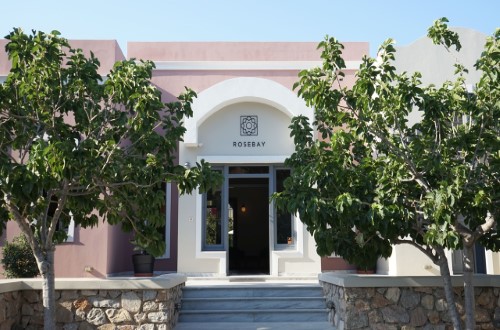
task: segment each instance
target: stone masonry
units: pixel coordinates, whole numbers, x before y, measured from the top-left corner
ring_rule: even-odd
[[[422,329],[443,330],[453,329],[448,312],[443,287],[346,287],[321,281],[330,311],[329,319],[338,330],[356,329],[404,330]],[[500,288],[494,287],[475,287],[476,315],[476,329],[500,329]],[[464,317],[463,296],[463,288],[457,287],[454,290],[459,313]]]
[[[0,330],[10,330],[13,324],[17,324],[20,320],[20,315],[22,303],[22,296],[20,292],[16,291],[12,292],[8,292],[0,293]]]
[[[58,329],[71,330],[81,330],[92,329],[109,330],[113,329],[126,330],[138,329],[145,330],[170,330],[175,326],[178,316],[178,305],[181,299],[183,283],[168,289],[128,290],[56,290],[56,320]],[[15,329],[43,329],[43,311],[41,290],[25,290],[21,291],[5,292],[0,294],[0,330]]]
[[[89,329],[108,330],[172,330],[177,322],[185,279],[183,276],[167,276],[146,279],[130,278],[108,280],[94,279],[71,279],[56,281],[56,330],[85,330]],[[43,329],[43,309],[41,283],[40,279],[0,280],[0,330],[18,330],[23,329],[32,330]]]

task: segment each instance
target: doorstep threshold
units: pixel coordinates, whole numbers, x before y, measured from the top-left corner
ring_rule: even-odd
[[[228,276],[188,276],[187,278],[186,285],[217,285],[252,284],[288,284],[292,283],[297,284],[303,283],[304,284],[318,284],[318,275],[298,275],[284,276],[262,275],[232,275]]]

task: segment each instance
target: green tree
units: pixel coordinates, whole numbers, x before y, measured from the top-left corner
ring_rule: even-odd
[[[298,214],[316,240],[318,254],[325,256],[334,252],[353,263],[369,249],[382,257],[390,257],[393,244],[410,244],[424,253],[440,268],[453,326],[457,329],[462,327],[455,303],[445,249],[463,249],[466,329],[474,329],[474,299],[472,281],[473,245],[479,244],[496,252],[500,249],[499,229],[496,225],[499,214],[500,168],[500,85],[499,44],[500,30],[487,40],[484,51],[475,66],[482,73],[472,95],[464,83],[468,70],[456,63],[456,78],[439,86],[421,84],[421,74],[397,73],[393,63],[395,52],[391,38],[380,47],[377,58],[364,57],[357,74],[357,79],[352,88],[342,86],[344,63],[341,44],[333,38],[326,38],[319,46],[322,50],[323,67],[300,72],[297,92],[315,111],[315,120],[312,127],[305,117],[295,117],[290,125],[296,147],[294,153],[285,163],[293,169],[291,177],[285,182],[285,191],[274,196],[279,207]],[[449,30],[444,18],[435,22],[428,34],[435,43],[448,48],[455,46],[458,51],[461,47],[457,34]],[[412,112],[422,119],[415,125],[409,124],[408,117]]]
[[[219,179],[204,162],[190,169],[174,164],[177,144],[185,131],[181,120],[192,113],[190,105],[195,93],[188,89],[175,102],[166,104],[161,101],[161,92],[150,83],[154,63],[147,61],[128,60],[117,62],[104,80],[98,73],[99,61],[92,53],[87,58],[80,49],[72,49],[67,41],[56,30],[49,34],[34,31],[29,35],[16,28],[7,36],[6,48],[12,67],[6,81],[0,85],[0,216],[5,227],[5,221],[12,220],[17,223],[26,237],[36,259],[43,281],[44,324],[46,329],[55,329],[54,272],[54,252],[57,243],[65,240],[66,234],[63,229],[72,219],[78,227],[94,227],[101,220],[135,233],[135,242],[153,255],[161,255],[166,247],[157,229],[165,221],[159,210],[164,200],[161,182],[172,181],[177,183],[181,192],[189,192],[198,186],[203,190]]]

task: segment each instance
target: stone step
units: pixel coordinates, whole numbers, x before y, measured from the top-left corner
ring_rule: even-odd
[[[285,285],[253,285],[239,286],[235,285],[201,286],[191,286],[183,288],[183,298],[213,298],[236,297],[323,297],[323,293],[322,288],[318,285],[300,285],[289,284]]]
[[[327,322],[327,308],[322,309],[278,309],[256,310],[247,309],[241,310],[181,310],[179,316],[179,323],[188,322],[259,322]]]
[[[329,322],[252,322],[254,323],[248,322],[244,323],[240,322],[214,322],[210,323],[198,322],[190,322],[188,323],[180,323],[173,329],[178,330],[334,330],[334,328]]]
[[[189,285],[183,288],[183,295],[179,317],[179,326],[185,324],[229,324],[238,323],[239,327],[218,328],[222,329],[246,329],[242,326],[248,326],[250,330],[257,324],[287,324],[291,323],[299,325],[313,324],[317,327],[307,327],[303,329],[321,329],[326,325],[326,329],[333,329],[328,323],[328,313],[322,288],[317,284],[277,283],[246,283],[248,284]],[[209,329],[205,325],[198,329]],[[269,329],[265,326],[259,329]],[[283,327],[280,329],[295,329]]]
[[[290,308],[299,309],[320,309],[325,308],[325,299],[322,297],[243,297],[236,297],[232,298],[182,298],[182,310],[232,310],[251,309],[255,310],[264,309],[286,309]]]

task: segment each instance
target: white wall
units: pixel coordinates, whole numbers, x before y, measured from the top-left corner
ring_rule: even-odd
[[[475,70],[474,65],[483,50],[486,39],[486,35],[474,30],[462,28],[452,28],[458,33],[462,47],[461,52],[456,52],[453,46],[449,52],[441,46],[434,45],[431,40],[426,37],[417,40],[408,46],[396,47],[396,57],[395,66],[398,72],[407,72],[411,74],[417,71],[422,73],[422,81],[423,85],[434,84],[439,85],[448,80],[456,80],[453,64],[457,62],[465,66],[469,71],[466,80],[467,87],[470,88],[479,81],[480,73]],[[439,275],[439,268],[430,261],[428,257],[415,248],[409,245],[399,245],[394,247],[393,254],[388,260],[379,262],[379,272],[391,275]],[[487,254],[486,257],[493,269],[500,264],[498,254]],[[415,111],[410,114],[409,123],[414,123],[420,120],[419,114]],[[450,261],[450,272],[451,270],[451,259]]]

